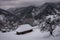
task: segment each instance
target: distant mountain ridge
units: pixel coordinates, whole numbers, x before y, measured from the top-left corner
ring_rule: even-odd
[[[14,15],[17,19],[18,17],[18,20],[22,19],[26,18],[24,19],[29,18],[40,19],[44,17],[44,16],[57,14],[56,11],[57,10],[58,11],[60,11],[60,3],[45,3],[39,7],[33,6],[24,7],[20,8],[11,8],[7,10],[4,10],[0,9],[0,14],[3,14],[8,16],[8,15],[13,17]],[[2,13],[2,11],[5,11],[5,13]],[[7,12],[7,13],[6,14],[6,12]],[[55,9],[56,9],[56,10],[55,10]]]
[[[59,2],[57,3],[47,3],[49,2],[45,3],[39,7],[33,6],[24,7],[20,8],[16,8],[13,12],[14,14],[21,18],[23,18],[23,16],[27,17],[25,18],[29,17],[28,18],[32,16],[32,12],[34,12],[35,16],[36,16],[37,13],[37,16],[42,17],[40,16],[46,15],[44,16],[49,15],[54,15],[56,13],[55,9],[59,10],[60,12],[60,7],[59,9],[60,5],[59,7],[60,3]],[[26,16],[24,15],[26,15],[28,16]],[[33,10],[34,8],[34,11]],[[52,14],[52,12],[53,12],[53,13]]]
[[[0,15],[3,14],[7,20],[5,20],[7,24],[9,21],[10,22],[8,27],[11,27],[9,26],[13,27],[11,26],[16,23],[16,25],[18,24],[22,25],[20,24],[31,24],[29,25],[33,26],[33,22],[38,19],[40,20],[43,19],[41,20],[45,19],[46,16],[51,15],[55,15],[56,14],[60,16],[60,3],[45,3],[42,5],[37,7],[32,5],[28,6],[29,7],[16,8],[10,8],[7,10],[1,9],[0,7]],[[34,25],[35,25],[35,24],[34,23]],[[18,27],[16,27],[16,28],[17,28]],[[13,28],[11,28],[11,29],[12,29]],[[7,21],[8,21],[8,22],[7,22]]]
[[[47,15],[54,15],[54,14],[57,14],[57,11],[59,12],[60,10],[59,11],[57,6],[60,6],[54,3],[46,3],[41,6],[40,10],[41,12],[37,16],[35,16],[36,19],[38,19],[38,18],[40,19],[43,18],[44,16],[47,16]],[[60,9],[60,8],[59,9]],[[57,10],[57,11],[56,11]]]

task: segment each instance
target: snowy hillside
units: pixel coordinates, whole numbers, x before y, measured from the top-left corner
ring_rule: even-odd
[[[36,27],[35,28],[33,28],[34,29],[33,32],[28,33],[23,35],[16,35],[16,31],[13,31],[13,32],[2,33],[0,32],[0,40],[60,40],[60,30],[59,31],[60,27],[57,27],[56,30],[54,30],[54,37],[53,36],[49,36],[49,32],[41,32],[40,29],[36,29]],[[24,25],[20,27],[23,27]],[[26,25],[25,25],[26,26]]]

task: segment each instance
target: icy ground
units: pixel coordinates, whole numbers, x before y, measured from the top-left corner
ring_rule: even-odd
[[[60,27],[57,27],[55,31],[54,32],[54,38],[53,36],[49,36],[49,32],[42,32],[38,29],[36,28],[38,27],[33,27],[33,32],[28,33],[23,35],[16,35],[16,31],[11,32],[3,33],[0,32],[0,40],[60,40]]]

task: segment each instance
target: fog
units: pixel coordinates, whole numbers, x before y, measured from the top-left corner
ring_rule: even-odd
[[[34,5],[40,5],[46,2],[60,2],[60,0],[0,0],[0,8],[7,9],[13,7],[19,7],[17,6],[22,7],[22,6],[25,7],[23,6]]]

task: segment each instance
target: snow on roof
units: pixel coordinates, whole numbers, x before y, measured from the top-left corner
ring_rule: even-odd
[[[19,32],[27,31],[28,30],[33,29],[31,28],[33,27],[28,24],[23,24],[25,25],[20,25],[20,27],[18,27],[16,31]]]

